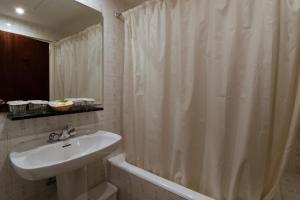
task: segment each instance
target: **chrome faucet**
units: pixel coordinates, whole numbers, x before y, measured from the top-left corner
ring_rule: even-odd
[[[68,125],[64,127],[61,133],[55,133],[55,132],[50,134],[49,136],[49,140],[50,142],[57,141],[65,140],[71,137],[76,135],[76,133],[75,128],[69,125]]]

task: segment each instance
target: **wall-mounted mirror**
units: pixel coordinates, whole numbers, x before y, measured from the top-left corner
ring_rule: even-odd
[[[0,97],[3,101],[20,100],[49,100],[71,98],[94,98],[98,104],[102,104],[103,94],[103,19],[101,13],[80,3],[73,0],[0,0]]]

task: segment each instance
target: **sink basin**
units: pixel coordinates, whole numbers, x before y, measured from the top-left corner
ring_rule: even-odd
[[[19,175],[25,179],[30,180],[37,180],[55,176],[74,170],[81,168],[90,163],[107,155],[117,148],[117,146],[121,139],[121,136],[113,133],[102,131],[98,131],[98,132],[88,135],[81,136],[64,141],[44,145],[24,151],[12,151],[9,156],[14,168]]]

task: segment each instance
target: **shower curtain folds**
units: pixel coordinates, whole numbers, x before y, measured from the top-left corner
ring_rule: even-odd
[[[300,95],[300,2],[289,0],[152,0],[124,13],[125,27],[125,53],[123,105],[123,122],[124,144],[128,162],[142,168],[219,200],[264,200],[271,199],[285,164],[299,125]]]

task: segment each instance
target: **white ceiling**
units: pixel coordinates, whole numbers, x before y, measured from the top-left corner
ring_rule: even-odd
[[[77,32],[87,27],[100,22],[101,20],[101,13],[91,8],[85,6],[73,0],[0,0],[0,14],[1,14],[24,21],[34,24],[39,25],[66,33],[69,32]],[[16,14],[15,9],[17,7],[21,7],[25,9],[25,15],[20,15]]]

